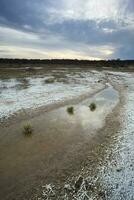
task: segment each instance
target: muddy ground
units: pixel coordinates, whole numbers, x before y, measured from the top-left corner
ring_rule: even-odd
[[[134,74],[127,72],[122,73],[104,70],[98,73],[102,73],[104,78],[102,88],[94,88],[91,93],[74,98],[52,106],[48,109],[44,106],[29,111],[25,113],[20,112],[1,123],[0,130],[0,198],[4,200],[30,200],[39,199],[41,200],[48,199],[121,199],[125,200],[134,199],[134,166],[133,131],[133,117],[134,113],[133,109],[134,91]],[[25,136],[22,131],[24,122],[31,122],[33,129],[33,134],[30,136]],[[74,115],[70,115],[66,110],[70,105],[75,107]],[[95,111],[90,111],[89,106],[92,101],[96,103],[97,107]],[[109,87],[113,87],[114,91],[109,90]]]

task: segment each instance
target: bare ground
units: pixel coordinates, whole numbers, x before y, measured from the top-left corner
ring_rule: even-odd
[[[119,114],[124,102],[124,95],[125,89],[124,85],[116,85],[113,86],[119,91],[120,97],[120,101],[111,113],[107,116],[105,125],[101,130],[95,131],[88,129],[84,130],[78,120],[74,119],[74,116],[69,116],[64,107],[58,108],[45,113],[41,111],[29,118],[23,116],[23,118],[14,119],[5,125],[0,127],[0,170],[0,198],[4,200],[20,200],[36,199],[39,197],[43,198],[41,193],[42,185],[51,183],[56,186],[56,195],[52,199],[59,199],[63,194],[64,186],[66,182],[74,185],[75,176],[76,178],[80,175],[84,177],[95,176],[97,167],[101,163],[103,163],[107,148],[111,142],[113,137],[120,130],[120,123]],[[26,118],[26,121],[30,121],[33,126],[34,132],[31,137],[25,137],[22,133],[22,125],[25,121]],[[100,185],[96,185],[95,191],[97,198],[101,197],[104,200]]]

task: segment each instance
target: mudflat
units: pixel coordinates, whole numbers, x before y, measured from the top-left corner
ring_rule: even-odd
[[[24,99],[25,103],[12,97],[13,103],[5,102],[3,100],[10,100],[10,95],[5,97],[6,91],[11,92],[18,90],[18,81],[17,86],[13,87],[8,85],[11,79],[17,79],[14,77],[8,77],[8,81],[1,78],[1,84],[5,83],[7,88],[1,88],[1,105],[5,106],[5,113],[1,108],[0,141],[0,197],[5,200],[12,199],[46,199],[65,199],[66,196],[71,199],[75,198],[79,199],[80,191],[74,192],[75,188],[75,182],[79,176],[83,177],[83,184],[79,184],[81,188],[85,183],[85,179],[89,183],[89,176],[94,184],[93,187],[98,187],[98,190],[89,188],[86,191],[87,196],[93,196],[97,199],[99,197],[103,199],[104,195],[106,199],[109,192],[114,196],[109,187],[107,189],[105,184],[109,179],[103,182],[99,173],[100,160],[102,167],[107,167],[106,163],[116,159],[112,156],[107,157],[111,145],[117,143],[119,134],[123,128],[125,116],[121,117],[121,112],[125,112],[124,107],[127,101],[126,94],[131,94],[133,90],[133,78],[134,74],[126,72],[123,73],[103,70],[104,71],[84,70],[78,68],[71,72],[54,69],[43,74],[38,72],[28,76],[21,77],[17,75],[19,80],[24,86],[27,82],[21,79],[29,80],[27,87],[19,88],[20,91],[15,93],[16,97],[21,97],[24,91],[30,93],[33,87],[31,103],[29,95]],[[23,134],[23,129],[25,123],[30,123],[34,132],[30,135]],[[46,82],[41,85],[42,81],[46,80],[46,77],[57,79],[51,83]],[[71,106],[74,108],[73,114],[67,112],[67,108]],[[50,95],[49,91],[55,84],[55,90],[60,91],[58,94],[52,90]],[[91,102],[97,106],[93,112],[90,108]],[[69,192],[64,189],[67,183],[71,188]],[[118,181],[115,181],[113,177],[113,185],[122,183]],[[133,196],[132,188],[127,192]],[[129,179],[133,182],[132,173]],[[99,181],[95,180],[94,176],[98,177]],[[129,162],[132,166],[132,161],[130,158]],[[55,192],[49,192],[50,188]],[[46,196],[41,193],[45,191]],[[39,89],[35,85],[40,85]],[[52,185],[48,189],[47,185]],[[45,95],[41,95],[44,91]],[[17,102],[21,102],[20,106]],[[113,145],[112,150],[115,151]],[[111,180],[113,175],[111,172]],[[117,174],[120,172],[117,169]],[[47,102],[45,98],[48,98]],[[128,135],[131,133],[128,131]]]

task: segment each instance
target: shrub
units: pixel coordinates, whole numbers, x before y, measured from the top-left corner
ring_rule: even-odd
[[[95,111],[96,109],[96,104],[95,103],[91,103],[89,106],[89,107],[91,111]]]
[[[33,129],[31,124],[29,123],[27,123],[23,125],[23,133],[26,135],[31,135],[33,133]]]
[[[72,107],[68,107],[67,109],[67,112],[70,114],[74,114],[74,107],[70,106]]]
[[[49,84],[54,83],[54,78],[49,78],[45,80],[45,83]]]

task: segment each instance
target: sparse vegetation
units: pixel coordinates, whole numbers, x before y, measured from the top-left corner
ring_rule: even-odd
[[[91,111],[95,111],[97,106],[96,105],[95,103],[91,103],[89,106],[89,107]]]
[[[45,80],[45,83],[50,84],[50,83],[54,83],[54,78],[49,78]]]
[[[29,123],[27,123],[23,125],[23,133],[26,135],[31,135],[33,133],[33,129],[31,124]]]
[[[117,168],[116,170],[117,172],[121,172],[122,170],[121,166],[120,168]]]
[[[98,83],[101,83],[102,81],[103,80],[98,80]]]
[[[74,107],[72,106],[67,108],[67,112],[70,114],[74,114]]]

